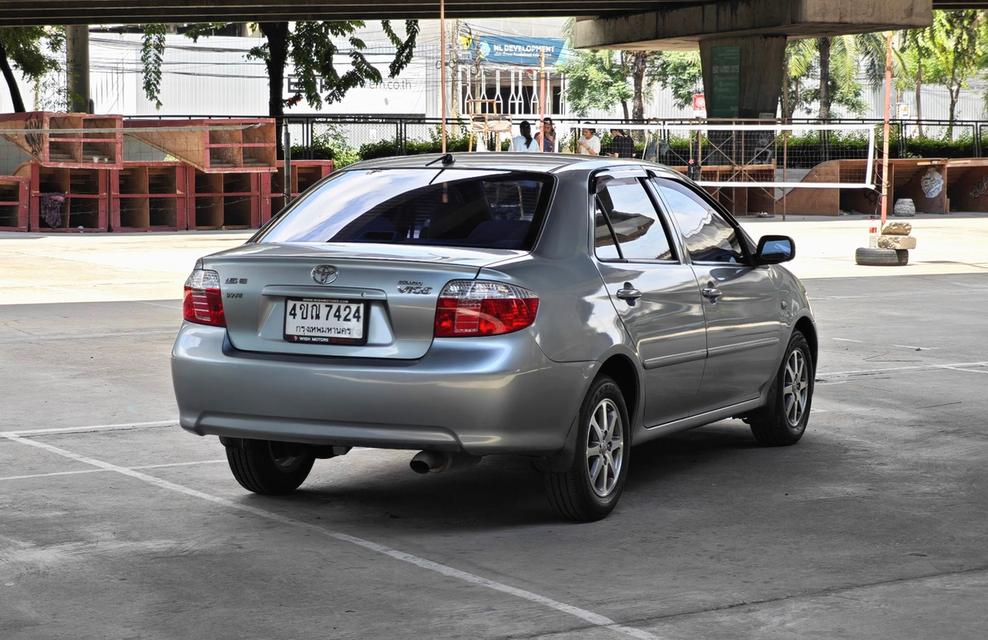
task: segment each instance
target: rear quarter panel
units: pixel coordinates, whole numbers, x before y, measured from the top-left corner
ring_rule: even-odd
[[[598,271],[589,256],[588,175],[581,170],[559,174],[551,207],[535,249],[527,256],[506,260],[482,269],[477,277],[510,282],[534,291],[541,299],[535,327],[538,344],[549,359],[559,362],[598,361],[617,346],[627,344],[626,334]]]

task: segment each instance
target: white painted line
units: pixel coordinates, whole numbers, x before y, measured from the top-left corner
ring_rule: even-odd
[[[155,335],[173,335],[177,334],[177,329],[163,329],[159,330],[125,331],[88,334],[30,335],[15,339],[0,339],[0,344],[9,344],[30,343],[54,341],[98,339],[124,337],[145,337]]]
[[[362,538],[324,528],[320,526],[262,509],[203,492],[131,469],[72,452],[40,441],[27,439],[16,435],[0,434],[7,439],[29,446],[42,449],[69,459],[109,471],[113,471],[169,491],[196,498],[268,520],[303,529],[366,549],[444,576],[506,594],[564,613],[596,627],[605,628],[622,635],[640,640],[660,640],[657,636],[647,631],[622,625],[603,615],[526,590],[509,585],[423,558]]]
[[[228,461],[225,459],[218,459],[195,461],[157,464],[129,467],[132,470],[144,470],[168,468],[199,465],[225,463]]]
[[[926,347],[911,345],[894,344],[891,346],[902,348],[919,351],[937,350],[940,348],[932,347]]]
[[[66,471],[12,476],[0,477],[0,481],[18,480],[39,478],[85,474],[104,472],[104,469],[84,469],[82,470]]]
[[[817,372],[817,377],[823,379],[838,377],[851,377],[861,375],[871,375],[903,371],[920,371],[927,370],[948,369],[960,367],[975,367],[988,366],[988,361],[980,361],[978,362],[950,363],[909,366],[864,370],[859,370],[836,372]]]
[[[947,369],[955,371],[984,374],[988,374],[988,370],[979,370],[957,367],[946,367]]]
[[[105,472],[109,470],[97,468],[68,471],[54,472],[0,477],[0,481],[17,480],[74,475]],[[133,470],[145,470],[208,464],[212,464],[226,462],[224,459],[159,464],[130,467]]]
[[[170,310],[177,311],[182,308],[182,300],[179,299],[174,302],[170,304],[166,304],[162,303],[147,301],[133,301],[139,304],[147,305],[152,306],[169,309]]]
[[[837,338],[832,338],[832,340],[840,342],[860,343],[864,343],[866,341],[853,339]]]
[[[134,430],[139,429],[178,426],[178,422],[175,418],[171,420],[97,425],[57,428],[21,430],[0,431],[0,436],[27,436],[47,434],[70,433],[83,433],[101,431]]]

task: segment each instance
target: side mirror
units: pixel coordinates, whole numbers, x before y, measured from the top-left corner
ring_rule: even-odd
[[[796,254],[795,244],[791,237],[778,235],[765,235],[759,240],[755,257],[756,263],[760,265],[777,264],[790,261],[794,259]]]

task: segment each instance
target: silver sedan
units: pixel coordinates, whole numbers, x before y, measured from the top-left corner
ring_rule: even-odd
[[[343,455],[353,446],[420,450],[410,465],[418,472],[442,471],[494,453],[532,457],[544,473],[549,501],[566,518],[582,521],[603,518],[616,506],[628,476],[632,444],[732,417],[744,419],[761,445],[792,445],[802,437],[810,414],[817,349],[816,329],[802,284],[780,264],[795,257],[794,243],[785,236],[767,236],[754,243],[734,218],[701,189],[672,170],[638,161],[543,154],[460,154],[398,158],[358,164],[338,172],[311,189],[241,247],[200,259],[185,286],[184,321],[172,351],[172,371],[182,427],[197,434],[220,436],[235,478],[248,490],[264,494],[292,493],[306,478],[315,460]]]

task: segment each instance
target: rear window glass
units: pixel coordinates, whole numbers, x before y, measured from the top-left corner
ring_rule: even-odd
[[[355,170],[343,172],[310,192],[260,235],[257,241],[274,243],[321,242],[407,244],[528,250],[532,248],[546,211],[551,190],[551,178],[542,174],[484,170],[426,169],[388,169],[384,170]]]

